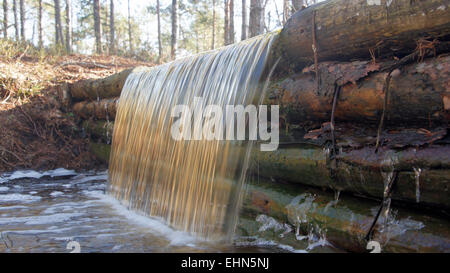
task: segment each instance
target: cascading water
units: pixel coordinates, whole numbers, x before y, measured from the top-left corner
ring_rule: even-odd
[[[128,78],[121,94],[115,125],[110,162],[108,191],[130,208],[148,215],[162,218],[171,226],[208,239],[229,239],[235,227],[251,142],[210,140],[175,141],[171,136],[171,126],[175,120],[171,116],[172,108],[177,105],[186,105],[195,111],[201,105],[194,105],[194,98],[202,97],[205,105],[219,105],[224,109],[226,105],[248,105],[260,100],[262,95],[260,81],[275,34],[268,34],[214,51],[183,59],[149,69],[136,69]]]

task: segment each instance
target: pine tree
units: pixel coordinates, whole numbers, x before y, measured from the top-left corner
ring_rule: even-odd
[[[98,0],[94,0],[93,2],[94,22],[95,45],[96,53],[98,54],[102,54],[102,43],[101,38],[102,36],[100,16],[100,1]]]
[[[71,0],[67,0],[65,1],[66,3],[66,50],[69,55],[72,51],[72,27],[71,23],[72,17],[72,9]]]
[[[114,0],[110,0],[110,53],[112,54],[116,54],[116,50],[115,43],[116,43],[115,38],[115,23],[114,4]]]
[[[172,25],[171,44],[171,58],[173,61],[176,57],[177,37],[177,22],[178,18],[177,11],[178,5],[177,0],[172,0],[172,12],[171,17]]]
[[[3,30],[4,38],[7,39],[8,35],[8,2],[7,0],[3,0],[3,16],[4,14],[3,23]]]
[[[247,13],[246,0],[242,0],[242,21],[241,36],[241,40],[246,40],[247,38]]]

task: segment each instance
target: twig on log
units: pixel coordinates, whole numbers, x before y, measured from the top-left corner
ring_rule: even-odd
[[[331,115],[331,129],[332,147],[332,151],[333,151],[332,155],[332,159],[334,159],[336,156],[336,149],[335,130],[335,113],[337,102],[341,88],[342,87],[336,84],[335,87],[333,102],[332,110]]]
[[[317,92],[319,89],[319,75],[318,60],[318,56],[317,52],[318,50],[316,36],[316,24],[315,20],[316,16],[316,12],[314,9],[312,17],[312,39],[313,41],[312,48],[314,56],[314,61],[316,77],[316,84]]]
[[[381,133],[384,125],[384,121],[388,105],[389,101],[389,89],[391,77],[392,69],[388,74],[386,78],[385,83],[383,89],[385,95],[384,100],[383,110],[380,121],[377,133],[377,137],[375,151],[377,154],[380,143]]]
[[[383,199],[380,207],[373,221],[365,238],[366,241],[370,241],[373,235],[374,228],[385,205],[386,200],[388,200],[391,196],[394,185],[398,177],[398,173],[399,172],[395,171],[392,176],[391,180],[388,182],[387,189],[383,197]]]

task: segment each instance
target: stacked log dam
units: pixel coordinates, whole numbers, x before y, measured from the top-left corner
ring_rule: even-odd
[[[400,0],[329,0],[294,13],[282,30],[271,55],[271,60],[281,60],[266,92],[264,104],[280,106],[280,146],[276,152],[259,152],[258,147],[252,152],[250,174],[262,178],[270,178],[262,190],[253,185],[244,207],[251,217],[264,213],[286,222],[296,225],[289,212],[290,202],[304,185],[327,190],[317,192],[317,209],[304,215],[308,221],[316,222],[329,231],[335,244],[349,250],[360,250],[365,246],[362,239],[371,226],[373,207],[386,197],[386,190],[390,190],[390,196],[396,205],[448,215],[450,208],[450,136],[449,132],[450,110],[450,8],[447,0],[424,0],[420,1]],[[108,160],[114,120],[119,96],[126,79],[132,70],[127,70],[104,79],[81,81],[65,87],[62,98],[71,99],[71,110],[80,117],[80,124],[93,141],[92,148],[104,162]],[[425,220],[419,216],[416,222],[425,222],[425,227],[418,224],[414,230],[387,238],[388,249],[395,251],[412,251],[414,243],[418,251],[449,251],[449,233],[441,227],[448,227],[448,221],[441,218]],[[334,192],[359,196],[340,209],[325,195]],[[405,215],[420,215],[410,208]],[[370,203],[369,199],[375,199],[377,203]],[[264,206],[274,203],[269,209]]]

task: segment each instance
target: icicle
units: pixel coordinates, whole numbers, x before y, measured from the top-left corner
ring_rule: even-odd
[[[416,188],[416,202],[419,203],[420,201],[420,177],[422,170],[421,168],[416,168],[414,167],[415,176]]]

